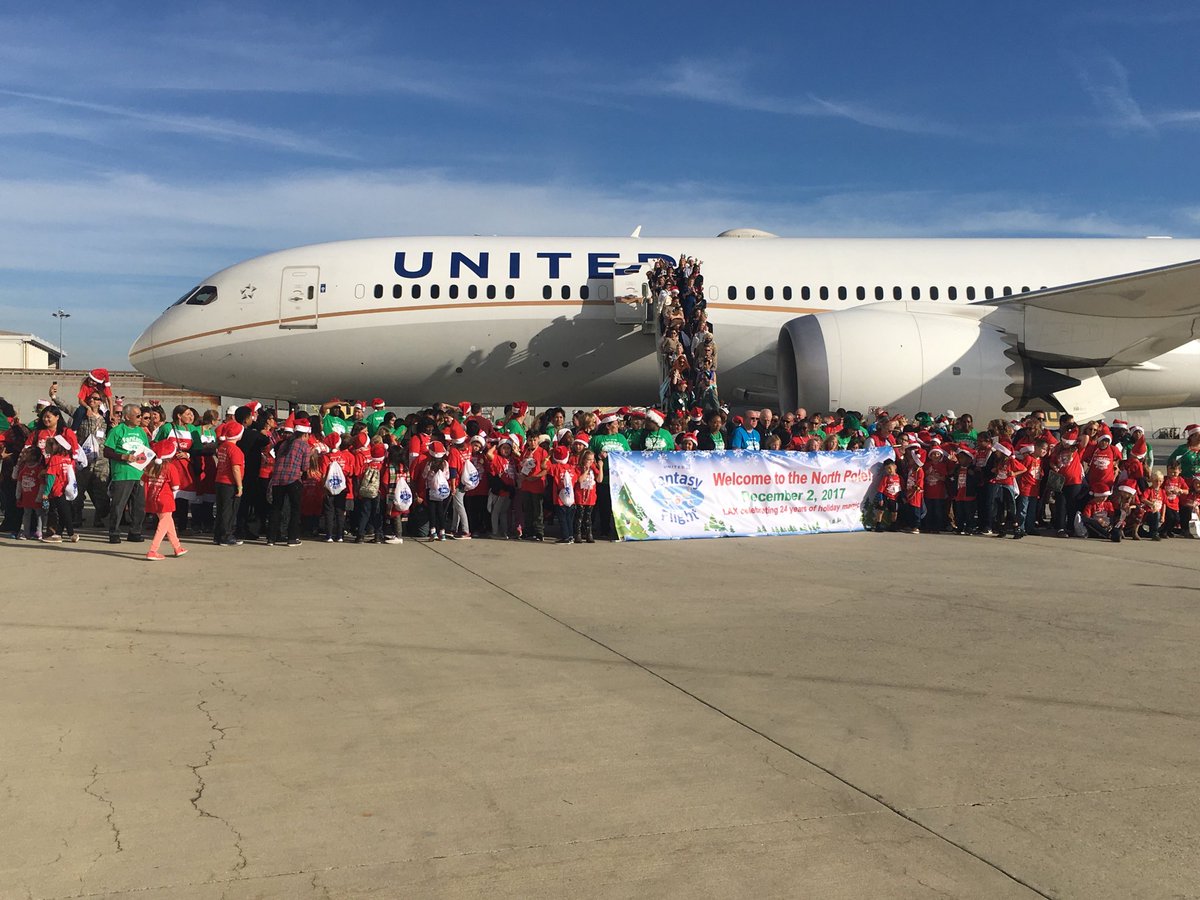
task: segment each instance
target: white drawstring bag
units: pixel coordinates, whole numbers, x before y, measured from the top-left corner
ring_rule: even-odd
[[[479,486],[480,480],[480,474],[477,468],[470,459],[466,459],[463,464],[463,467],[460,479],[460,489],[464,492],[473,490]]]
[[[68,502],[72,502],[76,500],[79,494],[77,481],[74,467],[67,467],[67,481],[64,490],[63,496]]]
[[[557,497],[559,504],[564,507],[572,507],[575,505],[574,480],[572,473],[568,471],[563,474],[562,485],[559,489]]]
[[[404,476],[398,476],[395,486],[392,493],[392,503],[395,509],[402,513],[408,512],[411,508],[413,500],[412,492],[408,482]]]
[[[1187,525],[1187,530],[1192,538],[1200,538],[1200,518],[1194,510],[1192,516]]]
[[[441,501],[449,499],[451,492],[447,470],[443,468],[430,473],[427,482],[429,499],[436,501]]]
[[[1082,520],[1082,516],[1080,513],[1076,513],[1074,518],[1073,527],[1074,534],[1078,538],[1084,538],[1088,537],[1088,531]]]
[[[347,489],[347,483],[343,468],[337,459],[330,461],[324,481],[324,486],[327,492],[333,496],[337,496]]]

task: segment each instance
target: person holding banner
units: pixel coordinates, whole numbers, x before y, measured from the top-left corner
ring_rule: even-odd
[[[707,423],[708,427],[699,437],[698,450],[724,450],[726,446],[724,434],[725,416],[719,409],[708,414]]]
[[[592,438],[589,447],[602,466],[603,471],[602,480],[607,483],[610,478],[609,454],[619,452],[629,452],[631,448],[624,435],[619,433],[620,413],[615,410],[600,417],[601,432]],[[595,524],[603,537],[616,541],[617,535],[612,513],[611,495],[608,490],[598,491],[596,507],[593,514]]]

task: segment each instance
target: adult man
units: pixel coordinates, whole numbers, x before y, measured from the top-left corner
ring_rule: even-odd
[[[340,400],[335,399],[321,405],[320,410],[322,414],[322,432],[326,434],[333,432],[341,434],[349,433],[352,422],[347,418]]]
[[[640,433],[639,442],[643,450],[650,451],[660,451],[675,450],[674,437],[663,426],[665,419],[664,414],[658,410],[652,409],[646,412],[646,428]]]
[[[524,418],[528,410],[528,404],[522,401],[518,401],[505,407],[505,420],[502,426],[502,430],[507,433],[519,435],[523,443],[526,437],[526,430],[524,424]]]
[[[243,494],[237,510],[237,536],[257,540],[259,536],[257,531],[251,532],[249,522],[255,520],[257,530],[265,531],[269,513],[265,500],[265,488],[262,477],[264,454],[270,450],[270,436],[277,424],[274,410],[263,410],[254,417],[238,442],[238,447],[242,450],[244,462],[243,483]]]
[[[121,543],[119,531],[122,518],[127,508],[130,514],[130,528],[127,537],[130,542],[139,542],[143,540],[142,532],[145,514],[145,497],[141,480],[143,471],[153,456],[149,442],[149,433],[141,426],[142,410],[137,404],[127,404],[123,410],[121,423],[109,430],[105,440],[103,454],[110,464],[108,528],[110,544]]]
[[[756,451],[760,449],[761,439],[757,427],[760,418],[758,410],[749,410],[743,421],[736,424],[730,443],[730,449],[752,450]]]
[[[268,536],[268,544],[276,546],[299,546],[300,505],[302,490],[302,478],[308,466],[311,449],[308,439],[311,429],[307,419],[295,418],[294,423],[294,435],[285,438],[275,448],[276,461],[269,482],[268,492],[271,509]],[[281,533],[281,519],[285,502],[289,510],[286,542]]]
[[[384,401],[380,398],[374,398],[372,401],[372,412],[365,419],[367,426],[369,436],[373,438],[387,414]]]
[[[1179,462],[1181,469],[1181,476],[1190,484],[1192,478],[1200,472],[1200,424],[1189,424],[1183,432],[1185,443],[1179,446],[1170,456],[1168,462]]]

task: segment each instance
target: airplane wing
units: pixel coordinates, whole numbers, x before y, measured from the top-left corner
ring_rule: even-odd
[[[973,304],[996,309],[982,319],[1015,336],[1022,354],[1052,368],[1089,369],[1125,368],[1141,364],[1200,337],[1200,259],[1187,262]]]

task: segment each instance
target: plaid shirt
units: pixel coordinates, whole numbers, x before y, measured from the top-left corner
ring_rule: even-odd
[[[311,448],[305,436],[296,436],[288,445],[283,455],[279,455],[279,447],[276,448],[276,460],[269,482],[271,486],[286,485],[301,480],[308,466]]]

